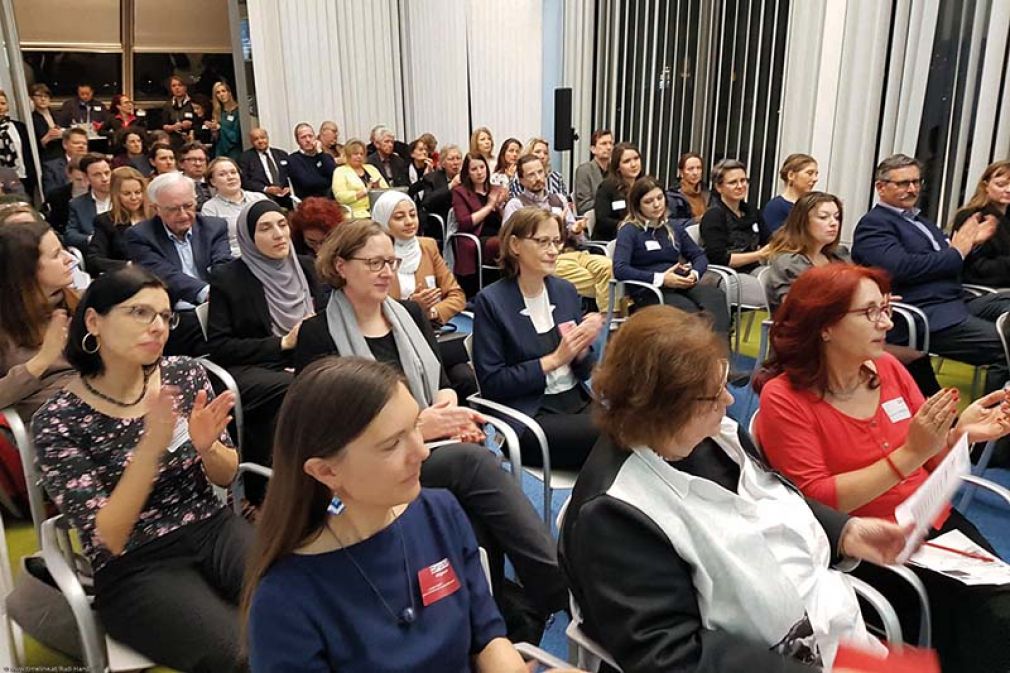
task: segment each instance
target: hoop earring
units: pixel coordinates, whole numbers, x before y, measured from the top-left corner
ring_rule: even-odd
[[[81,347],[84,352],[88,354],[95,354],[99,352],[100,346],[100,342],[98,337],[90,332],[86,332],[81,342]],[[89,350],[87,345],[87,341],[88,337],[93,337],[95,342],[94,348]]]

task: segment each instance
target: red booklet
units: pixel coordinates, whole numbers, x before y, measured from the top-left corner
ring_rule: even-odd
[[[839,648],[834,663],[833,670],[851,669],[864,673],[940,673],[941,669],[937,655],[933,650],[927,650],[910,647],[895,649],[890,648],[886,657],[882,658],[862,650],[842,644]]]

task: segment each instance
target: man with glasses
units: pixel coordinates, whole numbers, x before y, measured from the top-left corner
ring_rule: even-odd
[[[180,166],[182,173],[193,180],[197,198],[197,210],[201,210],[203,206],[212,196],[211,189],[206,179],[207,175],[208,159],[207,152],[204,145],[199,142],[189,142],[180,149]]]
[[[174,309],[180,313],[180,326],[173,332],[165,349],[168,354],[200,355],[206,352],[206,343],[193,309],[208,300],[210,274],[214,267],[232,260],[228,239],[227,222],[223,219],[197,213],[197,197],[193,179],[181,173],[173,172],[157,176],[148,186],[148,196],[155,209],[155,216],[128,228],[126,235],[128,252],[131,260],[155,274],[166,284]]]
[[[860,264],[882,268],[890,274],[894,294],[923,311],[929,320],[931,352],[974,365],[989,365],[986,392],[1000,388],[1007,379],[1007,367],[1001,341],[994,324],[999,315],[1010,310],[1010,297],[1000,293],[974,298],[966,297],[961,278],[963,262],[972,249],[989,239],[995,232],[996,220],[971,220],[950,238],[934,223],[922,216],[917,204],[923,183],[920,163],[912,157],[898,153],[883,160],[877,167],[875,185],[879,200],[878,204],[860,219],[854,233],[852,258]],[[900,321],[888,336],[890,341],[901,341],[907,338]]]

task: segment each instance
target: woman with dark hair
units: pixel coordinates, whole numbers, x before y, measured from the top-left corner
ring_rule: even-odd
[[[171,145],[160,143],[154,143],[148,148],[147,157],[152,170],[152,179],[158,175],[174,172],[178,170],[178,158],[175,151]]]
[[[252,528],[214,495],[213,486],[228,487],[236,473],[238,457],[226,432],[235,398],[229,391],[216,398],[201,365],[193,359],[161,356],[171,328],[178,324],[163,283],[140,267],[132,266],[98,277],[81,299],[71,324],[66,356],[78,374],[34,415],[32,424],[39,467],[45,489],[76,530],[94,573],[95,608],[107,634],[160,664],[183,671],[230,672],[238,667],[240,649],[237,605]]]
[[[596,192],[594,207],[596,221],[593,236],[596,240],[613,240],[616,236],[619,225],[627,214],[627,196],[634,182],[644,174],[639,151],[636,146],[630,143],[618,143],[613,149],[607,175]]]
[[[110,137],[119,135],[126,127],[146,128],[146,112],[135,108],[133,100],[124,93],[113,95],[109,109],[109,113],[100,131],[101,135]]]
[[[422,670],[522,673],[528,669],[505,635],[505,625],[493,602],[480,562],[478,544],[459,505],[449,493],[422,487],[421,471],[429,453],[421,435],[418,403],[394,367],[362,358],[330,358],[313,363],[292,386],[279,420],[277,458],[247,577],[244,599],[251,671],[366,671],[370,673]]]
[[[423,198],[423,191],[424,187],[423,178],[434,170],[434,163],[430,157],[427,144],[421,137],[410,143],[410,160],[408,164],[409,185],[408,192],[409,196],[419,201]]]
[[[764,290],[756,276],[761,264],[767,260],[769,253],[768,242],[770,235],[759,214],[746,200],[749,188],[749,181],[745,164],[733,159],[722,159],[712,169],[712,180],[717,194],[712,197],[711,205],[702,218],[700,224],[701,243],[711,263],[731,267],[739,274],[741,304],[751,306],[763,306],[765,301]],[[736,301],[736,288],[731,287],[727,293]]]
[[[490,177],[490,183],[495,186],[505,189],[509,188],[511,181],[515,178],[517,168],[518,160],[523,148],[522,144],[517,138],[508,138],[502,143],[496,162],[496,168]]]
[[[344,210],[331,199],[319,197],[310,197],[301,201],[290,216],[291,236],[297,254],[306,255],[315,258],[329,233],[345,220]]]
[[[345,222],[326,240],[316,260],[317,275],[333,288],[326,308],[303,323],[295,350],[294,365],[297,373],[320,357],[331,355],[364,357],[386,363],[403,372],[409,389],[421,407],[420,426],[424,441],[452,440],[448,445],[438,447],[422,467],[421,481],[425,486],[447,488],[454,493],[473,521],[482,545],[490,550],[493,563],[492,579],[497,588],[504,581],[500,559],[503,552],[513,562],[534,612],[544,617],[566,606],[565,592],[558,574],[552,540],[527,499],[489,451],[473,442],[483,441],[483,416],[457,403],[457,395],[440,360],[440,352],[429,322],[413,301],[398,302],[388,296],[392,278],[400,264],[390,238],[375,221]],[[496,590],[495,595],[503,599],[508,596]],[[509,605],[500,603],[507,614]]]
[[[88,269],[100,273],[111,271],[127,265],[130,260],[126,243],[126,230],[133,225],[150,218],[153,211],[146,194],[147,180],[136,170],[128,165],[113,170],[110,189],[111,207],[110,211],[98,215],[94,222],[95,231],[89,241],[86,253]]]
[[[463,161],[460,184],[452,189],[452,209],[459,231],[476,235],[481,240],[483,261],[486,265],[498,257],[499,247],[498,233],[502,225],[502,210],[508,198],[506,190],[491,184],[489,180],[490,169],[483,155],[468,152]],[[477,253],[474,243],[469,240],[455,239],[454,246],[455,263],[453,270],[468,298],[475,295],[480,286],[479,275],[482,271],[477,264]]]
[[[293,376],[290,370],[301,323],[315,313],[322,300],[310,258],[297,256],[291,242],[289,226],[283,210],[273,200],[265,199],[246,204],[236,220],[240,257],[213,270],[210,283],[207,341],[212,361],[227,368],[238,384],[246,420],[240,444],[247,459],[260,464],[270,465],[274,421]],[[263,491],[257,488],[247,494],[251,502],[258,505]]]
[[[813,190],[818,180],[819,174],[817,161],[810,155],[798,153],[787,156],[779,172],[779,176],[784,185],[783,192],[770,200],[761,211],[761,217],[769,231],[773,234],[781,227],[799,198]]]
[[[590,397],[586,384],[598,355],[594,345],[603,321],[597,312],[582,317],[581,301],[573,284],[552,275],[562,246],[564,225],[548,211],[532,206],[517,210],[502,229],[502,279],[483,290],[474,301],[473,362],[482,395],[534,417],[547,436],[551,468],[579,469],[599,435],[588,417]],[[538,441],[519,425],[523,464],[539,466],[543,459]]]
[[[703,186],[703,160],[700,154],[693,152],[686,152],[679,157],[677,172],[679,183],[677,188],[668,193],[668,199],[671,217],[679,219],[691,219],[699,221],[709,206],[711,197],[708,189]]]
[[[650,284],[661,289],[665,304],[690,312],[704,311],[712,318],[714,331],[728,336],[730,319],[725,293],[716,286],[698,284],[709,264],[704,252],[687,234],[682,220],[675,221],[668,216],[666,196],[662,185],[653,177],[644,177],[636,181],[628,196],[628,215],[619,228],[613,255],[614,277],[618,280],[634,280]],[[654,294],[643,289],[631,292],[637,307],[655,303]]]
[[[74,259],[63,247],[55,233],[41,220],[15,222],[13,213],[0,222],[0,322],[0,408],[15,406],[25,423],[41,404],[55,394],[70,378],[72,370],[63,353],[67,338],[69,315],[77,305],[77,294],[71,289]]]
[[[729,369],[727,343],[703,319],[670,307],[653,305],[634,314],[609,343],[606,359],[593,375],[594,416],[603,434],[578,477],[561,528],[558,552],[586,633],[601,644],[624,671],[689,671],[806,673],[831,670],[840,642],[876,653],[884,649],[867,631],[847,576],[833,568],[858,557],[878,563],[892,562],[904,546],[904,532],[892,522],[847,516],[804,497],[766,467],[746,432],[725,414],[733,399],[726,386]]]
[[[992,237],[972,250],[965,261],[963,272],[963,281],[999,288],[1010,288],[1010,201],[1010,160],[1001,160],[989,165],[982,174],[971,198],[955,215],[952,231],[957,231],[972,217],[980,219],[991,217],[998,221],[995,233]]]
[[[774,354],[755,386],[762,396],[755,432],[771,465],[789,477],[808,497],[845,512],[894,520],[895,507],[917,490],[965,432],[972,442],[999,438],[1010,432],[1010,399],[1005,391],[996,391],[969,405],[957,418],[957,389],[944,389],[926,400],[899,362],[884,351],[886,332],[891,328],[890,283],[884,271],[839,263],[810,269],[796,280],[777,313],[770,337]],[[1004,587],[967,586],[951,578],[912,565],[927,587],[933,614],[933,641],[940,653],[944,671],[1006,671],[1010,665],[1010,646],[1002,635],[1010,628],[1010,592]],[[948,505],[933,525],[930,537],[957,530],[993,555],[992,546],[966,518]],[[892,599],[908,628],[914,633],[918,609],[905,605],[903,593]],[[866,576],[887,589],[895,584],[891,578],[865,568]]]
[[[116,168],[129,166],[137,170],[145,177],[149,176],[155,170],[148,159],[146,133],[143,129],[134,126],[121,129],[114,138],[114,143],[117,153],[112,161],[111,168]]]

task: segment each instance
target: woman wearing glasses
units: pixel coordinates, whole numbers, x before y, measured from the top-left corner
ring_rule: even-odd
[[[772,466],[793,480],[808,497],[850,514],[894,519],[894,508],[918,489],[964,431],[972,442],[995,439],[1010,432],[1010,404],[1003,390],[994,392],[969,405],[958,418],[956,388],[942,390],[926,400],[902,365],[884,350],[886,332],[891,328],[890,283],[882,271],[841,262],[808,270],[795,283],[779,309],[771,336],[774,355],[765,373],[772,378],[759,387],[762,399],[755,433]],[[934,641],[941,655],[944,671],[1005,671],[1010,665],[1010,645],[997,635],[1010,627],[1010,590],[967,586],[929,571],[915,569],[926,584],[933,605]],[[964,516],[948,506],[934,524],[933,536],[956,529],[992,554],[992,546]],[[914,633],[915,610],[908,621]]]
[[[238,457],[226,432],[235,398],[230,392],[216,398],[202,367],[194,359],[161,356],[170,330],[177,322],[163,283],[136,265],[105,274],[93,282],[79,303],[71,325],[66,355],[78,375],[40,409],[33,419],[35,447],[45,489],[76,530],[94,572],[95,607],[108,634],[160,664],[182,671],[235,671],[240,649],[237,605],[253,529],[215,496],[212,486],[229,486],[235,475]]]
[[[420,306],[411,300],[397,301],[388,295],[401,264],[391,238],[375,221],[357,220],[342,224],[325,240],[316,260],[317,276],[334,287],[326,308],[302,324],[294,354],[294,366],[298,373],[315,360],[328,355],[355,356],[387,363],[402,372],[412,395],[421,407],[419,418],[422,437],[426,441],[455,440],[434,450],[422,467],[421,482],[425,487],[446,488],[454,493],[473,522],[482,546],[489,549],[493,560],[506,553],[516,568],[526,595],[542,618],[566,606],[566,593],[557,568],[553,541],[537,515],[514,481],[488,450],[474,443],[483,441],[483,418],[473,410],[459,405],[439,356],[439,350],[430,324]],[[502,580],[501,565],[493,563],[492,579],[497,586]],[[507,614],[509,605],[499,604]]]
[[[501,233],[501,260],[503,278],[482,291],[476,298],[473,332],[473,360],[481,393],[489,399],[506,404],[534,418],[544,430],[549,444],[552,468],[579,469],[599,435],[589,418],[590,396],[586,384],[598,354],[593,346],[604,321],[596,312],[582,317],[581,301],[573,284],[553,276],[565,229],[560,219],[537,207],[525,207],[512,214]],[[540,448],[533,434],[526,432],[520,436],[523,464],[539,466],[543,460]]]

